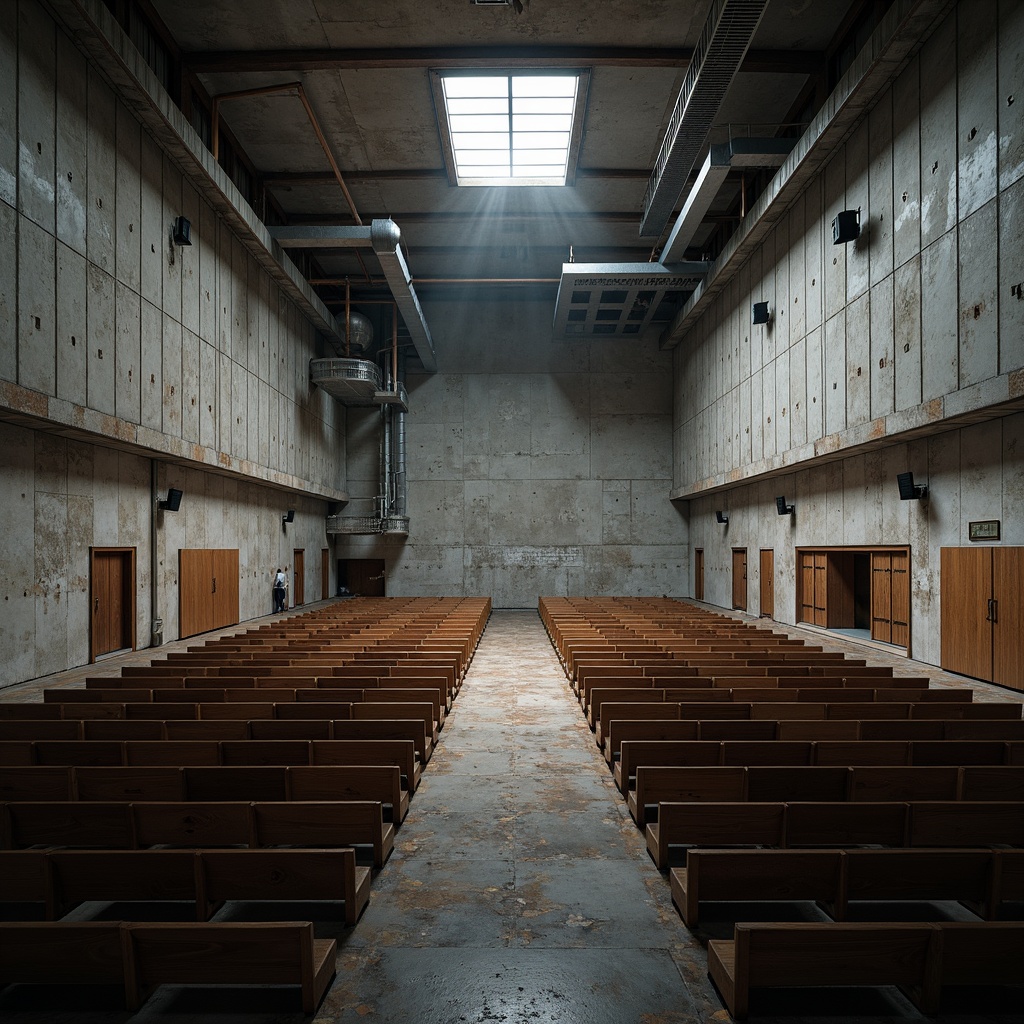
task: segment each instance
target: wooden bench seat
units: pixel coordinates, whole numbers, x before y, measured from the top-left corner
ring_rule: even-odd
[[[61,846],[74,848],[140,849],[152,846],[223,847],[303,846],[308,847],[369,847],[374,867],[381,867],[393,849],[394,825],[383,820],[382,805],[374,801],[325,801],[259,802],[239,801],[151,802],[141,801],[55,802],[7,802],[0,805],[0,849],[23,849],[35,846]]]
[[[898,985],[923,1013],[937,1013],[943,985],[1021,985],[1020,963],[1024,960],[1024,924],[1015,922],[871,923],[737,923],[732,940],[711,940],[708,949],[709,973],[733,1018],[741,1021],[749,1015],[751,990],[766,987]]]
[[[319,1005],[335,973],[336,940],[315,940],[312,922],[248,923],[242,925],[219,923],[30,922],[14,923],[0,923],[0,975],[5,981],[40,984],[123,984],[127,1010],[138,1010],[150,990],[162,984],[299,985],[303,1011],[311,1015]]]
[[[1018,899],[1013,882],[1004,890],[1001,877],[1015,878],[1024,867],[1024,850],[961,849],[739,850],[694,849],[688,852],[686,866],[670,870],[672,899],[685,923],[692,928],[698,924],[700,902],[817,901],[838,921],[848,918],[850,902],[882,900],[908,902],[955,900],[969,906],[987,919],[996,917],[1003,902]]]
[[[657,821],[646,823],[646,847],[659,870],[667,869],[671,848],[686,846],[843,846],[872,845],[902,847],[967,847],[985,845],[1024,846],[1024,803],[1013,801],[966,802],[962,801],[866,802],[663,802],[658,805]]]
[[[409,806],[409,792],[401,785],[401,769],[396,765],[325,766],[192,767],[144,767],[124,766],[102,767],[64,767],[60,766],[0,768],[0,800],[14,801],[67,800],[105,801],[116,800],[189,800],[212,801],[235,800],[374,800],[382,803],[395,827],[403,821]]]
[[[344,920],[353,926],[368,903],[370,891],[370,869],[357,865],[354,849],[153,850],[54,851],[38,850],[0,851],[0,902],[43,903],[47,920],[56,919],[86,901],[150,902],[159,901],[194,901],[197,921],[206,921],[224,901],[320,901],[345,902]]]

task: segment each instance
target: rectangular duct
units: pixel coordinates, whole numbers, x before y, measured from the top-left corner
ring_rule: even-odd
[[[675,105],[643,202],[640,229],[640,236],[659,236],[670,218],[690,172],[701,152],[723,99],[749,47],[767,4],[767,0],[715,0],[709,14]]]

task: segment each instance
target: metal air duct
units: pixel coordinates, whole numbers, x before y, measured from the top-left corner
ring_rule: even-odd
[[[725,95],[749,47],[767,4],[767,0],[714,0],[678,97],[644,198],[640,226],[640,236],[659,236],[670,218],[690,172],[700,154]]]
[[[370,226],[290,226],[268,227],[268,233],[284,248],[337,248],[372,249],[377,257],[425,371],[435,373],[437,366],[431,334],[412,284],[412,280],[399,246],[401,234],[397,225],[390,219],[375,219]]]

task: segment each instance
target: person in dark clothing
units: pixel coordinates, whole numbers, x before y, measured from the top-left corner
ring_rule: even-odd
[[[287,591],[288,585],[287,576],[284,570],[280,568],[276,572],[273,585],[274,609],[275,613],[283,612],[286,608],[287,602]]]

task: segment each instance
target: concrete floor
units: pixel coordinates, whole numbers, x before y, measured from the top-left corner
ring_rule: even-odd
[[[313,919],[320,935],[339,939],[338,976],[315,1018],[316,1022],[430,1022],[434,1024],[585,1024],[678,1024],[730,1020],[706,975],[706,937],[728,934],[734,919],[708,917],[706,934],[686,930],[671,904],[667,879],[654,868],[589,731],[535,611],[495,611],[397,841],[394,855],[373,881],[370,905],[354,929],[346,929],[329,907],[313,904],[286,906],[228,905],[217,919]],[[285,990],[161,988],[135,1016],[117,1010],[118,992],[20,986],[0,994],[0,1012],[6,1024],[120,1024],[125,1021],[194,1024],[231,1020],[255,1024],[299,1024],[296,995]],[[895,989],[819,991],[764,1002],[765,1020],[805,1021],[924,1020]],[[1018,1006],[948,999],[943,1022],[1020,1021]],[[819,918],[815,907],[774,905],[769,917]],[[1016,699],[1016,694],[990,687],[976,699]],[[26,699],[28,687],[13,687],[2,699]],[[929,669],[900,659],[902,671]],[[103,917],[118,916],[113,906],[99,909]],[[764,916],[754,905],[743,917]]]

